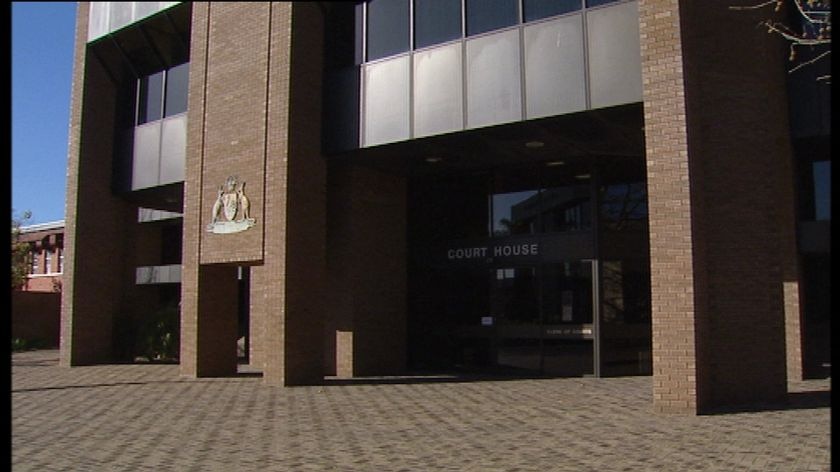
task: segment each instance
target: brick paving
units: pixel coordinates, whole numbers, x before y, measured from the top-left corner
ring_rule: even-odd
[[[58,350],[12,354],[12,471],[215,471],[576,471],[826,471],[830,469],[830,379],[790,383],[790,403],[746,411],[699,416],[673,416],[653,413],[651,377],[495,380],[415,377],[343,381],[327,380],[324,386],[283,388],[268,386],[257,376],[246,373],[236,377],[216,379],[180,379],[177,365],[103,365],[67,369],[58,366]]]

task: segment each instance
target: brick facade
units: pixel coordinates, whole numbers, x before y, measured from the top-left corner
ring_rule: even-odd
[[[794,252],[789,198],[792,184],[784,82],[765,79],[779,74],[783,67],[780,45],[753,28],[760,18],[754,15],[733,15],[726,5],[644,0],[639,3],[647,151],[653,321],[654,406],[659,412],[702,412],[721,405],[778,400],[786,393],[784,314],[797,311],[788,276]],[[727,40],[720,40],[720,30],[727,31]]]

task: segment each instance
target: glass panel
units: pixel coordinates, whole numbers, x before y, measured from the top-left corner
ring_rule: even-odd
[[[647,205],[646,186],[645,182],[631,182],[627,183],[619,183],[603,186],[600,190],[600,214],[602,230],[607,231],[620,231],[630,229],[645,229],[647,225]]]
[[[533,234],[537,233],[539,218],[539,192],[535,190],[504,193],[499,193],[492,195],[492,211],[493,215],[492,224],[492,236],[506,236],[516,234]]]
[[[157,12],[160,8],[160,2],[135,2],[135,9],[134,20],[136,21],[140,20]]]
[[[594,373],[593,338],[593,316],[592,267],[590,261],[569,261],[541,266],[541,300],[543,316],[543,339],[544,373],[552,375],[584,375]]]
[[[189,68],[189,63],[184,63],[167,71],[166,78],[165,116],[172,116],[187,111]]]
[[[132,167],[132,190],[154,186],[158,185],[159,169],[160,122],[156,122],[136,127],[134,133],[134,147]]]
[[[414,57],[414,117],[415,137],[436,134],[463,129],[463,106],[461,44],[457,43],[443,47],[416,53]]]
[[[586,0],[587,7],[593,7],[616,2],[620,0]]]
[[[586,104],[585,71],[581,15],[574,15],[553,21],[529,26],[525,30],[525,52],[527,113],[529,119],[579,111],[585,109]]]
[[[629,2],[591,11],[586,15],[587,21],[591,99],[591,108],[597,108],[642,101],[642,95],[640,43],[637,6],[637,2]]]
[[[536,272],[534,267],[500,268],[491,270],[492,276],[490,299],[490,315],[496,328],[496,353],[498,366],[506,368],[532,370],[539,370],[541,363],[540,326]]]
[[[521,99],[519,30],[511,30],[496,34],[474,39],[467,42],[467,125],[471,128],[514,121],[521,119]]]
[[[626,260],[609,260],[601,262],[601,317],[600,326],[601,374],[606,376],[650,374],[651,370],[651,342],[650,275],[647,261],[640,259],[628,259]]]
[[[542,202],[542,218],[543,232],[558,232],[586,230],[591,228],[591,206],[590,189],[588,185],[558,187],[545,189],[541,192]]]
[[[186,145],[187,114],[165,119],[162,123],[161,152],[160,163],[160,178],[159,185],[163,185],[171,183],[183,181],[184,177]]]
[[[133,11],[133,6],[132,2],[110,2],[110,21],[109,30],[112,32],[119,29],[132,22]]]
[[[141,124],[161,119],[162,117],[162,104],[163,82],[164,71],[140,79],[139,103],[137,124]]]
[[[110,2],[90,2],[88,41],[95,39],[107,33],[108,31],[109,9]]]
[[[365,80],[364,85],[364,135],[363,146],[367,146],[408,139],[409,135],[409,56],[398,58],[366,66],[364,73]]]
[[[468,36],[474,35],[493,30],[512,26],[518,23],[518,0],[466,0],[466,28]]]
[[[532,21],[553,16],[571,12],[581,9],[581,0],[524,0],[523,5],[524,10],[523,15],[526,22]]]
[[[819,161],[813,163],[814,198],[815,208],[815,220],[831,220],[831,161]]]
[[[414,21],[415,49],[424,47],[460,38],[461,34],[461,0],[415,0],[414,7]]]
[[[385,57],[409,50],[409,5],[408,0],[371,0],[367,5],[367,60],[369,61]]]

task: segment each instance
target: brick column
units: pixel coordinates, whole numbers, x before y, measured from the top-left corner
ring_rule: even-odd
[[[334,359],[334,372],[339,377],[398,374],[404,371],[406,366],[406,269],[406,186],[404,178],[360,167],[335,163],[330,169],[329,186],[328,276],[329,292],[327,344]]]
[[[127,266],[127,231],[136,215],[132,206],[113,195],[111,185],[115,137],[114,126],[118,86],[96,58],[86,56],[89,2],[79,2],[76,21],[74,66],[71,100],[65,219],[65,259],[60,342],[60,363],[63,367],[112,361],[114,318],[118,313],[124,288],[133,283],[132,268]]]
[[[786,393],[785,368],[785,334],[784,257],[791,249],[790,224],[780,196],[788,196],[791,153],[787,128],[783,51],[775,40],[755,27],[761,14],[730,11],[726,3],[667,0],[640,0],[639,4],[650,222],[653,335],[654,407],[657,411],[696,414],[727,405],[780,400]]]

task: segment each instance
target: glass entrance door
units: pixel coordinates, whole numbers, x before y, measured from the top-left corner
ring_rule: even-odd
[[[492,342],[495,365],[503,371],[564,376],[577,376],[594,374],[593,277],[592,261],[585,260],[545,264],[527,267],[507,267],[490,269],[489,305],[490,316],[486,321],[495,325]]]

